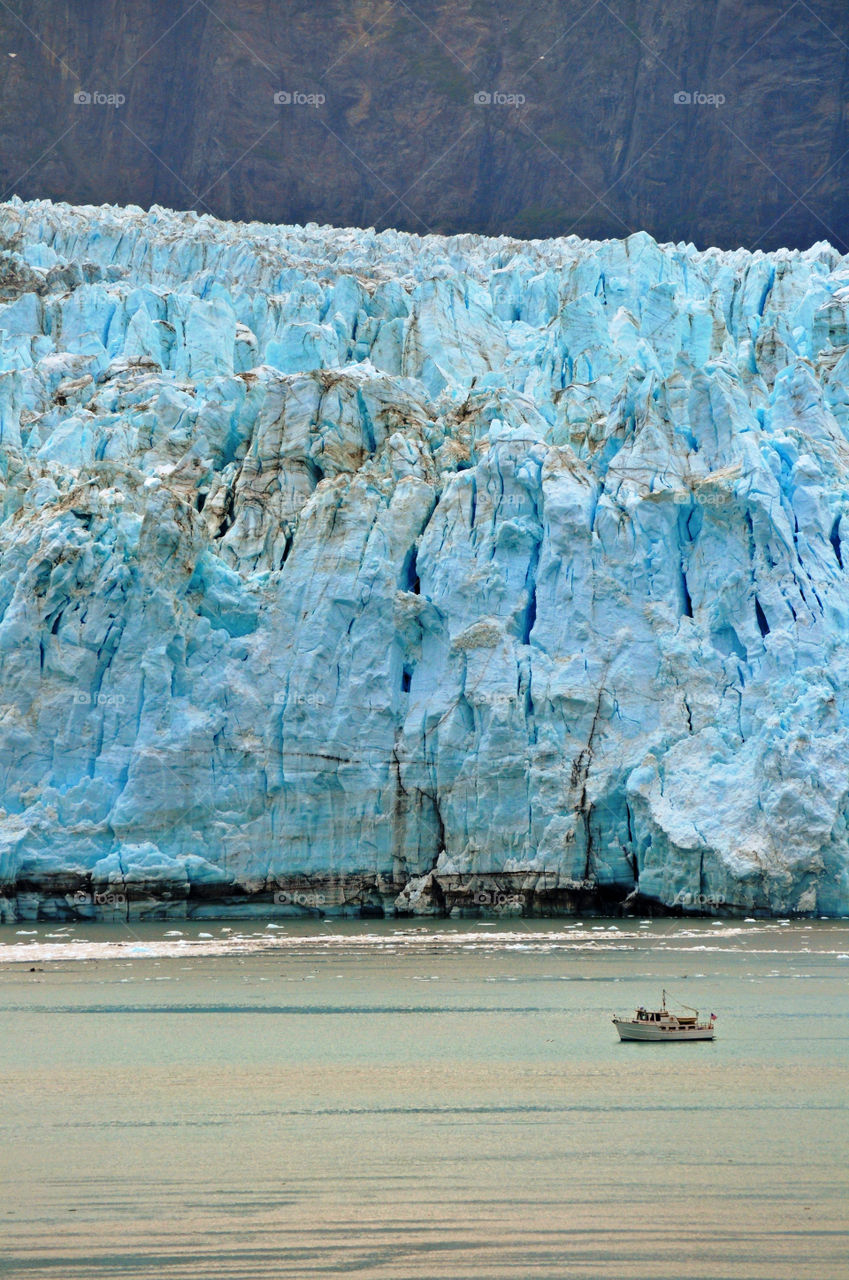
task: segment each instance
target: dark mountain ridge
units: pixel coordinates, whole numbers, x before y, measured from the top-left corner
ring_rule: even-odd
[[[845,192],[849,162],[845,96],[849,66],[849,9],[842,0],[800,0],[789,6],[764,1],[692,0],[672,7],[654,0],[539,0],[421,4],[421,0],[325,0],[319,5],[287,0],[239,0],[235,3],[93,0],[10,0],[0,8],[1,97],[0,195],[195,208],[224,218],[534,236],[623,237],[640,228],[663,240],[755,248],[804,247],[824,238],[847,250]]]

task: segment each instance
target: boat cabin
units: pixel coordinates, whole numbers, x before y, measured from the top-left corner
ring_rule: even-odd
[[[697,1015],[678,1015],[670,1014],[665,1008],[659,1011],[648,1011],[643,1006],[636,1010],[636,1017],[639,1022],[662,1023],[673,1022],[680,1026],[695,1026],[697,1022]]]

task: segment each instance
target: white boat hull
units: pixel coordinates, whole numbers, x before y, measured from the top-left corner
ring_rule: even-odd
[[[667,1041],[714,1040],[713,1026],[703,1025],[693,1027],[667,1026],[632,1020],[614,1018],[613,1020],[622,1041]]]

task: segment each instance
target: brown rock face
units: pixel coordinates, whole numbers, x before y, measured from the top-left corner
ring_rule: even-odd
[[[646,229],[659,239],[747,247],[805,246],[821,238],[847,249],[846,187],[849,162],[845,95],[849,68],[849,8],[843,0],[788,4],[757,0],[687,0],[672,6],[659,0],[433,0],[345,0],[135,1],[11,1],[0,8],[1,195],[205,209],[225,218],[401,227],[410,230],[608,237]]]

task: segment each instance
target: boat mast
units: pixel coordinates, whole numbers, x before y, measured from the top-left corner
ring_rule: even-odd
[[[698,1017],[698,1010],[679,1001],[679,1006],[685,1009],[688,1009]],[[662,995],[662,1011],[666,1011],[666,1001],[667,991],[663,988]]]

